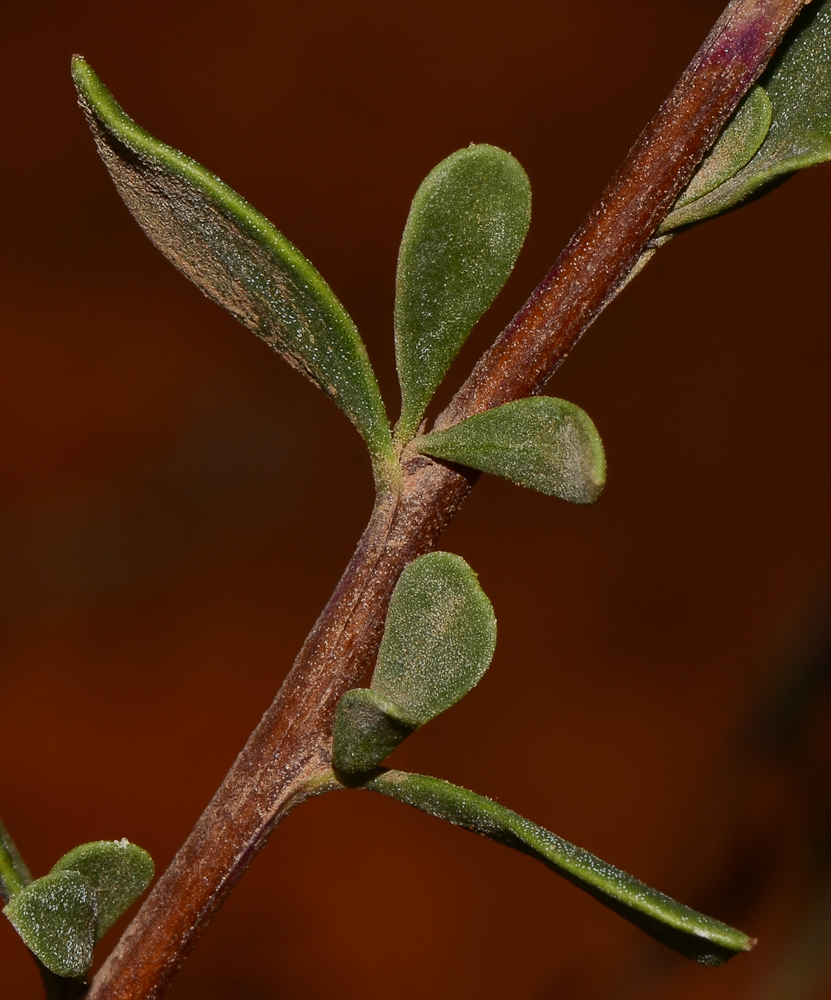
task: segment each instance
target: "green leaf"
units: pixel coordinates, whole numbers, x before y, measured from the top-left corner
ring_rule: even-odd
[[[355,774],[370,771],[382,761],[409,735],[414,731],[414,726],[398,718],[396,708],[373,691],[357,687],[345,693],[340,700],[336,710],[333,731],[332,761],[335,768],[346,774]]]
[[[416,439],[413,446],[418,452],[501,476],[521,485],[579,504],[591,504],[597,500],[605,483],[605,458],[599,435],[587,414],[578,407],[563,400],[546,397],[533,397],[502,405],[468,418],[445,430],[430,433]]]
[[[772,120],[772,106],[769,98],[762,86],[754,85],[745,97],[719,137],[714,147],[702,162],[689,184],[676,201],[675,210],[682,208],[718,187],[733,176],[748,163],[761,146],[769,131]]]
[[[395,434],[407,441],[415,431],[429,401],[475,323],[488,308],[510,275],[530,223],[530,186],[524,170],[509,153],[483,143],[454,153],[432,170],[415,194],[403,235],[398,262],[395,308],[396,358],[402,393],[402,415]]]
[[[403,571],[391,598],[383,636],[370,690],[394,706],[401,720],[415,727],[422,725],[454,704],[476,685],[490,665],[496,643],[496,621],[490,601],[479,586],[476,575],[462,557],[446,552],[433,552],[415,559]]]
[[[125,840],[95,842],[82,845],[65,854],[47,875],[19,889],[3,911],[29,948],[49,970],[59,976],[72,978],[84,975],[92,964],[93,947],[106,931],[146,889],[153,877],[153,863],[147,852]]]
[[[333,766],[348,775],[372,770],[413,731],[453,705],[476,685],[492,661],[496,638],[496,621],[489,601],[467,563],[458,556],[444,552],[434,552],[417,558],[404,569],[391,597],[385,628],[370,689],[352,689],[339,700],[333,727]]]
[[[2,822],[0,820],[0,897],[6,903],[13,896],[32,881],[31,875],[12,839]]]
[[[689,958],[705,965],[720,965],[736,954],[750,949],[755,942],[740,931],[690,908],[653,889],[626,873],[487,798],[440,779],[390,770],[369,780],[360,787],[378,792],[517,850],[540,861],[658,940]]]
[[[139,897],[146,889],[152,880],[154,872],[153,861],[147,852],[123,838],[119,841],[103,841],[84,844],[67,853],[53,866],[51,874],[67,871],[75,871],[82,875],[93,889],[96,903],[95,941],[97,942],[112,925]]]
[[[75,56],[71,65],[81,107],[86,115],[101,156],[129,210],[158,249],[211,299],[220,304],[326,393],[348,415],[366,441],[377,467],[391,468],[395,462],[388,421],[365,347],[349,315],[310,262],[263,216],[224,183],[192,159],[153,138],[130,119],[82,58]]]
[[[759,82],[770,102],[771,122],[763,143],[748,162],[722,183],[692,201],[685,194],[658,230],[658,236],[714,216],[734,208],[799,170],[831,159],[831,0],[808,6],[794,24]]]
[[[57,871],[36,880],[18,892],[6,906],[4,912],[25,943],[47,969],[59,976],[70,978],[83,976],[91,967],[96,925],[96,902],[94,889],[83,875],[76,871]]]

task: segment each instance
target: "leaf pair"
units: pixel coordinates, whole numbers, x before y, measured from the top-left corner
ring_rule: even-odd
[[[492,661],[496,638],[496,622],[491,603],[479,586],[475,573],[461,557],[445,552],[432,552],[413,561],[404,569],[391,598],[384,632],[370,689],[352,689],[341,698],[336,711],[333,735],[333,764],[339,771],[350,775],[371,771],[410,733],[456,703],[478,683]]]
[[[354,423],[366,441],[377,466],[394,461],[390,431],[378,385],[361,338],[346,310],[310,262],[264,217],[224,183],[192,159],[153,138],[128,117],[82,57],[73,58],[73,74],[80,99],[101,156],[124,202],[154,244],[210,298],[219,303],[330,396]],[[524,239],[530,217],[530,188],[524,171],[508,152],[482,144],[454,154],[434,169],[416,194],[404,234],[399,261],[395,315],[397,357],[404,403],[400,427],[411,438],[433,393],[471,329],[505,283]]]
[[[398,262],[395,309],[396,359],[402,394],[402,413],[395,435],[402,443],[412,440],[428,404],[475,323],[492,303],[512,270],[530,223],[530,188],[526,174],[510,154],[489,145],[473,145],[448,157],[429,174],[414,197],[404,232]],[[577,503],[594,503],[605,483],[605,462],[599,436],[587,415],[577,407],[562,400],[541,397],[512,402],[467,419],[447,429],[414,437],[413,448],[423,454],[505,477],[518,484]]]
[[[656,234],[660,239],[684,227],[733,209],[799,170],[831,159],[831,0],[825,0],[803,11],[757,85],[749,93]]]
[[[462,558],[443,552],[435,552],[418,558],[405,568],[394,591],[370,688],[349,690],[341,699],[335,713],[332,760],[342,782],[381,793],[536,858],[660,941],[702,964],[717,965],[754,944],[746,935],[669,898],[608,863],[483,796],[437,778],[380,769],[379,765],[408,734],[454,704],[477,684],[492,661],[497,628],[491,605],[479,586],[474,573]]]
[[[26,944],[48,970],[61,977],[75,978],[84,976],[91,966],[94,946],[111,926],[146,889],[153,877],[153,862],[146,852],[125,840],[94,842],[77,847],[61,858],[47,875],[31,882],[13,895],[3,911]]]

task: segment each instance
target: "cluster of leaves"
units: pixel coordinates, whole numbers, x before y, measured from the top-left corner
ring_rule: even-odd
[[[502,288],[520,251],[530,222],[530,187],[524,171],[511,155],[490,145],[472,145],[449,156],[428,175],[413,200],[399,254],[394,318],[396,359],[402,398],[401,417],[393,431],[365,347],[351,318],[310,262],[249,204],[198,163],[153,138],[126,115],[84,60],[76,56],[72,75],[100,153],[124,201],[155,245],[208,296],[223,306],[333,399],[359,430],[369,450],[379,495],[386,496],[401,488],[400,454],[404,449],[506,478],[516,483],[580,505],[596,502],[605,482],[605,462],[600,438],[587,414],[569,402],[542,396],[510,402],[431,433],[424,430],[427,407],[467,336]],[[332,787],[360,787],[384,794],[533,856],[666,944],[704,964],[718,964],[754,943],[739,931],[695,912],[487,798],[439,779],[385,769],[381,764],[403,739],[466,695],[487,671],[495,649],[496,619],[472,569],[457,555],[433,551],[405,567],[392,596],[370,688],[349,690],[337,706],[333,732]],[[801,168],[831,159],[831,0],[807,10],[760,82],[751,91],[657,232],[634,273],[675,233],[757,196]],[[47,972],[65,982],[82,980],[91,966],[93,946],[146,887],[154,871],[148,854],[126,841],[86,844],[64,855],[48,875],[33,881],[9,838],[0,826],[0,882],[7,916]]]
[[[356,688],[346,693],[338,703],[333,732],[333,766],[343,783],[378,792],[534,857],[667,945],[704,964],[717,965],[754,944],[745,934],[676,902],[615,867],[488,798],[440,779],[378,767],[406,736],[456,703],[478,683],[490,664],[495,649],[496,623],[493,611],[472,570],[459,556],[435,551],[412,561],[400,576],[392,597],[376,665],[369,689]]]
[[[730,210],[762,194],[798,171],[831,160],[831,6],[826,2],[806,11],[757,84],[752,89],[657,233],[663,235]]]
[[[397,272],[395,311],[396,358],[402,394],[402,411],[394,437],[364,345],[348,313],[310,262],[264,217],[201,165],[149,135],[127,116],[88,65],[77,56],[72,67],[81,100],[100,153],[124,201],[154,244],[210,298],[222,305],[332,398],[359,430],[369,449],[379,490],[394,490],[400,478],[397,452],[413,438],[434,393],[471,330],[504,285],[514,265],[530,222],[530,187],[523,169],[510,154],[487,144],[474,145],[447,158],[430,173],[415,196],[403,236]],[[602,447],[591,421],[579,408],[557,399],[522,400],[469,419],[440,433],[419,436],[413,446],[425,454],[502,475],[517,482],[582,504],[596,501],[605,477]]]
[[[60,979],[78,980],[84,978],[92,965],[94,947],[105,933],[145,890],[153,878],[154,866],[147,852],[126,840],[87,843],[72,850],[59,859],[47,875],[33,880],[6,831],[0,825],[0,886],[6,905],[3,911],[20,936],[48,973]]]
[[[751,88],[710,152],[655,234],[638,270],[657,249],[682,230],[732,210],[764,194],[802,169],[828,161],[831,157],[831,5],[826,1],[804,12],[756,85]]]

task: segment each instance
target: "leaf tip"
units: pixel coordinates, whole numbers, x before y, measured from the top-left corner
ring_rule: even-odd
[[[70,69],[72,77],[79,95],[87,96],[90,86],[95,83],[101,84],[96,75],[84,57],[79,54],[72,54]]]

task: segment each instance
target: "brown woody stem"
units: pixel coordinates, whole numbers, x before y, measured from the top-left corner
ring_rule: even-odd
[[[332,715],[340,695],[357,684],[374,660],[391,591],[405,564],[433,547],[469,493],[476,478],[405,453],[402,492],[381,499],[333,596],[303,646],[283,686],[187,840],[92,983],[86,1000],[148,1000],[160,997],[205,926],[276,825],[298,802],[327,790]],[[635,144],[601,198],[536,291],[475,369],[437,423],[440,428],[498,404],[538,393],[600,311],[617,294],[654,232],[735,107],[762,70],[805,0],[732,0],[671,94]]]

